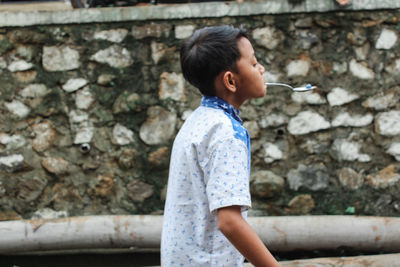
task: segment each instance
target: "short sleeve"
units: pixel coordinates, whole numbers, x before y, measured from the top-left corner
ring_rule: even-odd
[[[219,141],[219,142],[214,145],[210,159],[205,169],[206,191],[209,203],[210,212],[212,212],[219,208],[236,205],[241,206],[245,210],[251,207],[251,201],[249,187],[249,167],[248,150],[246,144],[241,140],[234,138]]]

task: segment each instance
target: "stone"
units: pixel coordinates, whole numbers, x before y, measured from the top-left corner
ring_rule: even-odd
[[[165,202],[168,188],[167,185],[163,187],[160,193],[160,200]]]
[[[289,123],[288,124],[288,131],[293,135],[302,135],[326,129],[329,129],[331,126],[330,122],[329,122],[319,114],[313,111],[302,111],[296,116],[290,119]]]
[[[115,75],[109,74],[100,74],[102,75],[98,76],[97,82],[99,85],[103,85],[104,86],[109,84],[116,78]]]
[[[301,148],[306,150],[309,154],[322,154],[327,152],[329,147],[327,143],[322,141],[312,140],[306,140],[306,142],[305,143],[301,145]]]
[[[26,105],[21,102],[17,100],[14,100],[10,102],[6,102],[5,105],[9,112],[21,119],[25,118],[29,115],[30,111],[30,110]]]
[[[376,174],[367,176],[366,179],[367,184],[368,184],[374,188],[379,189],[384,189],[399,183],[400,181],[400,174],[396,172],[396,169],[394,165],[390,165],[380,171]]]
[[[168,48],[164,43],[160,43],[153,41],[150,46],[151,48],[151,55],[154,62],[156,64],[165,56],[168,50]]]
[[[262,46],[270,50],[274,50],[285,38],[284,34],[279,30],[274,27],[267,26],[267,27],[260,28],[256,28],[252,33],[252,37],[258,45]]]
[[[333,143],[331,150],[332,154],[337,160],[342,161],[351,161],[368,162],[372,161],[369,155],[360,153],[361,145],[361,144],[354,142],[349,141],[345,139],[336,139]]]
[[[68,115],[69,115],[69,120],[71,125],[75,124],[79,124],[83,122],[88,121],[89,117],[88,113],[85,112],[80,110],[71,110]],[[74,128],[73,126],[72,128]]]
[[[398,161],[400,161],[400,142],[395,142],[393,143],[392,143],[386,152],[394,157]]]
[[[76,91],[81,88],[85,86],[88,82],[86,79],[82,78],[72,78],[74,79],[69,79],[62,87],[63,90],[69,93]]]
[[[128,91],[124,91],[115,101],[113,105],[113,114],[117,114],[125,112],[135,111],[136,112],[141,111],[142,107],[141,106],[141,102],[142,102],[139,94],[135,93],[129,93]]]
[[[73,186],[69,186],[68,184],[61,183],[57,183],[49,190],[51,195],[51,201],[52,205],[55,210],[73,210],[77,209],[81,212],[83,212],[83,207],[82,202],[88,203],[89,199],[87,195],[83,200],[77,188]],[[82,185],[81,192],[85,189]],[[94,204],[95,207],[99,203]]]
[[[377,199],[375,197],[371,202],[366,204],[364,210],[367,214],[380,214],[385,213],[389,211],[390,212],[394,207],[396,210],[396,202],[390,194],[383,192],[381,193]]]
[[[313,19],[310,17],[304,17],[306,18],[302,18],[296,19],[295,23],[295,27],[298,28],[311,28],[313,24]]]
[[[339,74],[339,75],[347,72],[348,66],[347,67],[347,62],[333,62],[333,72]]]
[[[338,172],[338,178],[340,183],[343,187],[348,189],[355,190],[359,189],[364,183],[364,179],[363,175],[358,173],[354,170],[351,168],[346,167],[341,169]]]
[[[258,138],[260,133],[260,130],[257,122],[255,121],[247,121],[243,123],[244,128],[247,129],[247,130],[249,134],[251,139]]]
[[[35,52],[32,46],[28,46],[20,45],[22,46],[18,46],[16,50],[16,56],[24,59],[29,61],[32,60],[33,57]]]
[[[357,99],[359,99],[359,96],[356,94],[349,93],[348,91],[342,88],[338,87],[334,88],[333,88],[329,94],[327,96],[328,101],[331,107],[332,106],[338,106],[346,104],[351,102]]]
[[[142,39],[148,37],[160,38],[161,36],[166,37],[168,37],[170,33],[171,27],[170,25],[166,24],[161,24],[152,23],[142,26],[133,26],[131,31],[134,38],[137,39]]]
[[[3,58],[5,57],[0,56],[0,69],[3,69],[7,68],[7,63],[5,59]]]
[[[85,111],[79,110],[70,110],[69,115],[70,128],[74,133],[75,131],[75,135],[73,143],[76,144],[81,144],[90,143],[93,137],[95,129],[91,120],[89,120],[89,115]]]
[[[370,47],[369,43],[366,43],[366,44],[360,47],[353,47],[356,57],[357,60],[360,61],[367,60],[369,55]]]
[[[263,74],[264,80],[268,82],[279,82],[280,78],[282,75],[282,74],[269,71],[266,70]],[[267,90],[269,90],[268,88]]]
[[[288,115],[292,117],[293,116],[297,115],[302,109],[302,105],[298,103],[294,102],[292,102],[286,105],[281,106],[283,112]]]
[[[383,112],[377,115],[375,119],[375,131],[380,134],[382,135],[391,136],[395,136],[400,134],[400,111],[398,110],[392,110],[387,112]]]
[[[99,40],[104,40],[116,43],[120,43],[124,40],[128,33],[128,30],[121,28],[120,29],[116,29],[106,30],[94,33],[94,39]]]
[[[302,215],[309,214],[315,206],[315,202],[311,195],[307,194],[302,194],[297,196],[296,196],[289,201],[288,206],[285,210],[288,214],[300,214]]]
[[[386,72],[387,71],[389,74],[396,75],[400,75],[400,59],[395,59],[395,60],[384,68]]]
[[[41,163],[44,169],[50,173],[54,174],[57,176],[61,176],[69,173],[70,165],[66,160],[60,157],[55,158],[53,157],[47,157],[43,159]]]
[[[72,70],[76,69],[80,67],[80,59],[79,52],[67,46],[44,46],[43,49],[42,61],[43,67],[46,71],[52,72],[59,71],[65,71]]]
[[[7,192],[6,188],[4,186],[2,181],[0,179],[0,199],[4,199],[5,196]]]
[[[27,179],[20,180],[17,186],[17,198],[22,201],[27,202],[35,201],[42,193],[44,189],[47,185],[47,181],[45,178],[34,176],[34,177]]]
[[[162,144],[170,140],[175,132],[175,128],[177,120],[177,114],[169,111],[159,106],[153,106],[148,109],[147,114],[148,116],[145,122],[141,125],[139,133],[140,137],[145,143],[149,145],[153,145]]]
[[[399,100],[397,96],[396,96],[394,92],[389,92],[389,93],[382,95],[380,94],[370,97],[362,103],[363,106],[367,108],[371,108],[377,110],[384,110],[391,107],[395,106],[398,102]]]
[[[32,143],[32,147],[35,151],[39,152],[43,152],[49,148],[53,145],[56,134],[56,132],[53,125],[50,121],[46,120],[42,122],[34,125],[33,126],[32,128],[35,135],[35,137]]]
[[[24,71],[32,69],[34,65],[31,63],[27,62],[24,60],[18,60],[11,62],[7,67],[10,72],[15,72]]]
[[[137,150],[133,149],[123,149],[121,153],[118,158],[118,163],[121,168],[126,169],[128,169],[139,166],[138,165],[138,160],[139,154]]]
[[[189,119],[189,117],[193,112],[193,110],[189,109],[187,110],[186,110],[182,113],[181,118],[184,122],[188,117]]]
[[[297,191],[301,188],[303,188],[314,191],[319,191],[324,190],[328,187],[329,183],[329,174],[327,169],[324,164],[320,163],[321,164],[316,164],[307,166],[303,164],[299,164],[297,169],[291,169],[287,175],[287,179],[290,189]]]
[[[365,66],[365,64],[359,63],[354,59],[352,59],[349,64],[350,68],[350,71],[353,75],[354,76],[360,79],[367,80],[371,80],[375,78],[375,74],[372,70]]]
[[[50,90],[48,90],[45,84],[30,84],[18,93],[24,98],[38,98],[43,97],[50,93]]]
[[[298,103],[305,103],[313,105],[325,104],[327,102],[325,98],[323,98],[320,94],[313,92],[310,91],[306,92],[296,92],[292,93],[291,98],[294,101]]]
[[[301,46],[301,48],[307,50],[311,49],[314,45],[318,44],[320,40],[319,40],[318,36],[314,34],[308,30],[298,30],[297,33],[297,38],[299,39]]]
[[[137,179],[133,179],[127,186],[128,197],[134,201],[142,202],[146,199],[152,196],[154,192],[153,186],[152,186]]]
[[[289,63],[286,68],[287,68],[287,75],[288,77],[303,76],[303,77],[307,76],[308,73],[310,68],[310,62],[306,60],[294,60]]]
[[[170,155],[170,151],[168,147],[161,147],[156,150],[150,153],[148,157],[148,162],[149,162],[151,166],[160,167],[164,167],[168,166],[169,159]]]
[[[286,115],[282,114],[274,113],[266,115],[265,115],[260,119],[259,124],[261,128],[276,127],[283,125],[287,123],[288,123],[289,119]]]
[[[365,29],[360,27],[356,27],[353,32],[349,32],[347,35],[347,41],[351,44],[355,46],[361,46],[365,44],[367,40],[367,34]]]
[[[17,220],[23,220],[23,219],[19,214],[14,211],[2,211],[4,212],[0,212],[0,221],[4,221]]]
[[[17,81],[18,81],[25,84],[28,83],[34,82],[37,77],[37,72],[34,70],[29,70],[27,71],[21,72],[17,72],[13,73],[13,75]]]
[[[186,100],[185,91],[185,81],[183,75],[174,73],[163,72],[160,77],[159,92],[159,98],[162,99],[167,99],[169,98],[176,101],[184,101]]]
[[[90,87],[86,87],[81,90],[80,90],[76,93],[75,104],[76,105],[78,109],[82,109],[84,110],[89,109],[90,106],[94,103],[95,99],[89,88]]]
[[[124,68],[132,65],[134,61],[133,60],[129,51],[125,48],[118,45],[113,45],[108,48],[103,50],[99,51],[90,57],[90,60],[93,60],[99,63],[107,64],[112,67],[117,68]]]
[[[75,138],[74,139],[73,143],[76,144],[83,144],[90,143],[92,140],[94,133],[95,129],[90,121],[89,123],[81,124],[76,130]]]
[[[65,218],[69,217],[68,211],[56,211],[52,209],[48,208],[43,208],[36,211],[32,214],[31,219],[50,219]]]
[[[0,144],[5,145],[7,150],[14,150],[25,146],[26,142],[25,138],[21,135],[9,135],[5,133],[1,132],[0,133]]]
[[[111,151],[112,149],[112,144],[110,136],[111,137],[112,136],[111,129],[108,127],[97,127],[95,132],[94,133],[92,141],[93,147],[94,147],[101,152],[105,153]]]
[[[195,26],[193,25],[177,25],[175,28],[175,38],[178,39],[185,39],[191,36],[193,33],[195,29]]]
[[[21,154],[12,154],[10,155],[4,156],[0,156],[0,170],[3,170],[12,172],[16,171],[21,170],[24,168],[24,156]]]
[[[395,31],[388,29],[384,28],[381,32],[379,37],[376,42],[375,47],[377,49],[383,49],[388,50],[393,48],[397,41],[398,37]]]
[[[261,198],[270,198],[278,195],[284,188],[285,182],[283,178],[270,171],[266,170],[263,170],[252,173],[251,178],[251,182],[250,189],[253,196]]]
[[[374,118],[372,114],[368,113],[364,115],[358,115],[360,114],[352,115],[347,112],[344,112],[337,115],[332,122],[332,127],[338,127],[342,126],[347,127],[362,127],[370,125],[373,121]]]
[[[113,131],[113,136],[112,141],[114,144],[121,145],[127,145],[134,142],[134,135],[133,131],[118,123],[114,126]]]
[[[281,160],[284,159],[284,152],[278,147],[280,146],[268,142],[263,145],[264,151],[264,162],[269,163],[271,163],[277,160]]]
[[[92,192],[96,196],[104,198],[108,198],[113,194],[115,185],[114,180],[114,173],[108,173],[106,174],[97,176],[97,180]]]

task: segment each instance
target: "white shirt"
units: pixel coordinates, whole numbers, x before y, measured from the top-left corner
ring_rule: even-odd
[[[243,266],[243,257],[217,228],[217,208],[236,205],[242,206],[242,216],[246,218],[247,210],[251,205],[249,186],[250,160],[250,143],[249,136],[238,115],[238,110],[217,97],[203,97],[201,106],[194,111],[185,122],[175,139],[172,151],[162,233],[161,252],[161,263],[163,267],[174,266]]]

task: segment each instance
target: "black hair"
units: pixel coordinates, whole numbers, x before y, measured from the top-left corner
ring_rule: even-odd
[[[236,63],[239,59],[241,55],[237,43],[238,39],[242,37],[248,38],[246,30],[242,28],[236,28],[232,26],[224,25],[226,26],[220,26],[206,27],[195,31],[193,35],[183,43],[180,52],[180,58],[182,73],[186,80],[194,86],[198,88],[203,95],[215,96],[214,82],[217,75],[223,71],[236,69]]]

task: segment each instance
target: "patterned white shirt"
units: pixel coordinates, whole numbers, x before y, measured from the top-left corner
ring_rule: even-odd
[[[242,217],[247,218],[247,210],[251,205],[249,186],[250,160],[250,139],[247,131],[242,125],[238,110],[221,99],[214,97],[203,97],[201,105],[187,119],[175,139],[172,151],[162,233],[161,252],[161,263],[163,267],[176,266],[243,266],[244,258],[221,232],[217,229],[217,209],[228,206],[237,205],[242,207]]]

